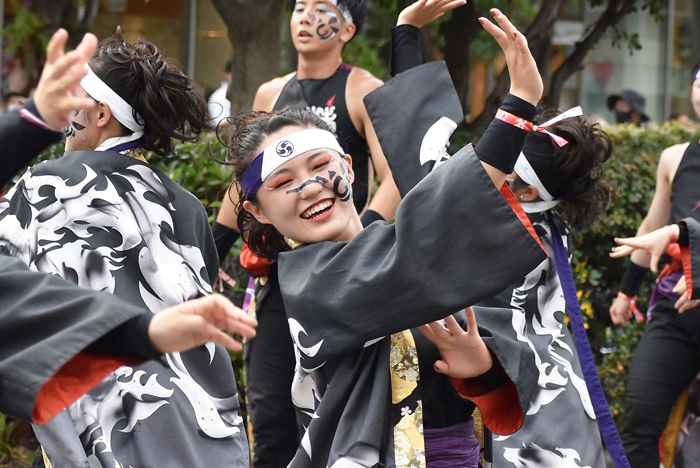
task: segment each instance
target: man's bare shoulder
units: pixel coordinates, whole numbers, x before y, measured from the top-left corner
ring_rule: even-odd
[[[382,80],[376,77],[371,73],[363,68],[353,67],[348,77],[348,89],[360,99],[383,84]]]
[[[274,105],[282,91],[284,87],[295,74],[291,73],[284,76],[278,77],[271,80],[260,85],[256,93],[253,108],[255,110],[260,110],[269,111],[273,109]]]

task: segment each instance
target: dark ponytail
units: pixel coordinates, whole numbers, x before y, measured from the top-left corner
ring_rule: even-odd
[[[200,132],[208,127],[208,121],[205,102],[201,90],[195,88],[193,81],[186,75],[178,63],[162,57],[161,51],[152,43],[143,39],[138,39],[132,43],[125,42],[118,27],[116,33],[99,44],[97,52],[90,61],[90,66],[98,77],[135,109],[133,111],[142,117],[144,126],[143,147],[160,155],[168,155],[173,153],[173,139],[184,141],[196,141]],[[132,132],[122,126],[125,135]]]
[[[286,127],[294,126],[302,128],[318,128],[330,131],[328,126],[318,115],[306,110],[288,108],[278,112],[250,111],[244,111],[228,119],[228,150],[225,164],[233,165],[235,178],[230,190],[238,190],[239,201],[235,206],[237,214],[237,225],[251,251],[255,254],[272,262],[276,260],[279,253],[289,249],[283,237],[273,225],[260,223],[254,216],[242,207],[245,198],[240,187],[240,181],[245,171],[252,161],[264,149],[260,146],[268,136]],[[257,203],[256,197],[252,197],[251,203]]]

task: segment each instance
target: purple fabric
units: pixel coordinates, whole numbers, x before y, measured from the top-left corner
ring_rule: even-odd
[[[647,320],[651,320],[653,315],[653,310],[658,298],[659,294],[668,298],[675,302],[680,298],[679,294],[673,292],[673,289],[683,274],[683,270],[677,270],[657,281],[653,291],[649,302],[649,306],[647,314]]]
[[[250,200],[255,194],[262,184],[261,176],[262,172],[263,160],[264,151],[257,155],[244,172],[241,181],[241,187],[246,200]]]
[[[550,215],[549,222],[552,232],[555,262],[563,291],[580,363],[601,433],[616,468],[631,468],[626,456],[616,427],[613,420],[595,365],[584,325],[576,291],[576,287],[569,263],[568,254],[563,244],[561,235],[555,224]]]
[[[426,456],[426,468],[478,468],[480,446],[474,434],[474,419],[445,428],[425,428],[424,433]]]
[[[142,137],[133,141],[128,142],[120,144],[108,149],[110,151],[120,152],[123,151],[134,148],[140,147],[143,143]]]

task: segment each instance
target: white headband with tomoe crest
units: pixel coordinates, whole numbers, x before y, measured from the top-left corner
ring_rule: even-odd
[[[132,107],[120,96],[105,83],[94,73],[90,67],[86,65],[89,73],[81,80],[81,85],[88,95],[99,102],[104,102],[109,105],[112,115],[123,125],[133,132],[131,135],[111,138],[105,141],[96,149],[97,151],[112,150],[120,150],[118,148],[135,141],[142,137],[144,133],[144,126],[138,121],[143,122],[143,119],[138,114],[134,117],[135,113]]]
[[[331,149],[344,156],[345,153],[332,133],[326,130],[314,128],[299,131],[275,141],[256,156],[244,172],[241,181],[241,187],[246,200],[250,200],[255,194],[266,178],[279,167],[290,160],[309,151],[320,149]]]
[[[353,18],[350,12],[347,8],[338,5],[338,0],[327,0],[336,7],[343,16],[348,23],[354,23]]]

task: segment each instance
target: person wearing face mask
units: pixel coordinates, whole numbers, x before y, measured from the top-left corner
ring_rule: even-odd
[[[686,310],[675,287],[683,275],[680,251],[671,248],[667,252],[671,260],[661,271],[650,302],[651,317],[634,355],[626,390],[625,407],[625,423],[621,439],[633,467],[657,467],[659,463],[658,440],[666,425],[671,409],[677,398],[700,370],[700,335],[700,309],[696,307]],[[685,218],[700,220],[700,191],[700,140],[695,140],[670,147],[663,151],[659,160],[655,193],[649,210],[637,232],[637,236],[644,236],[668,224],[676,223]],[[643,250],[636,250],[632,254],[617,297],[609,309],[613,324],[624,325],[635,312],[643,319],[635,305],[637,294],[647,274],[653,256]],[[690,96],[695,113],[700,117],[700,59],[692,70]]]
[[[649,121],[649,117],[645,113],[645,98],[637,92],[630,90],[625,90],[618,94],[610,95],[607,99],[607,107],[615,112],[616,120],[616,124],[631,123],[640,126]]]

